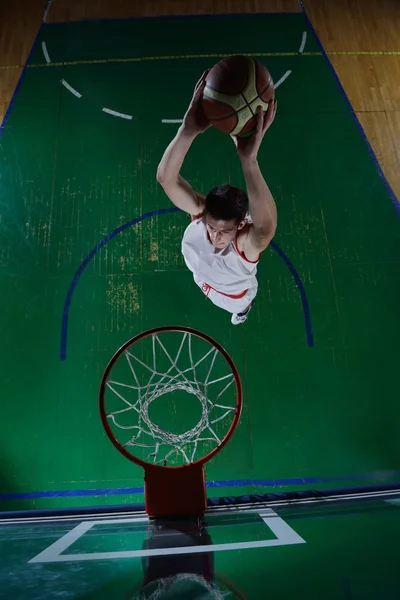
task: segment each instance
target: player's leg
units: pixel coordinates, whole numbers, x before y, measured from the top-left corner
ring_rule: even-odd
[[[231,320],[232,324],[237,324],[244,323],[246,320],[257,292],[257,287],[251,289],[241,298],[233,298],[219,293],[211,288],[207,287],[203,283],[203,287],[199,282],[198,284],[204,293],[215,305],[232,314]]]
[[[231,321],[231,323],[235,325],[243,323],[247,320],[248,315],[252,307],[254,300],[252,300],[252,301],[243,311],[236,313],[232,314]]]

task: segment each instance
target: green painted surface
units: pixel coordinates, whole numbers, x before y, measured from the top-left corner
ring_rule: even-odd
[[[171,206],[154,177],[158,161],[177,128],[160,120],[181,118],[197,78],[217,59],[208,57],[120,62],[129,58],[240,52],[297,52],[306,26],[302,15],[205,19],[150,19],[143,21],[44,26],[40,36],[52,61],[111,60],[100,64],[46,66],[39,43],[18,93],[0,145],[0,259],[2,282],[0,301],[2,388],[2,466],[0,483],[3,509],[111,504],[141,500],[140,493],[104,494],[103,489],[142,487],[142,471],[117,453],[102,430],[97,408],[97,393],[102,371],[117,348],[136,333],[158,325],[189,325],[213,336],[234,358],[244,383],[245,403],[241,423],[231,443],[207,467],[208,481],[247,480],[246,486],[219,488],[217,493],[236,494],[265,489],[251,484],[252,479],[276,481],[275,489],[334,486],[395,480],[399,469],[398,342],[400,327],[397,308],[400,286],[400,225],[385,187],[323,56],[275,56],[262,58],[276,82],[288,69],[293,72],[277,91],[278,115],[262,147],[259,162],[278,203],[279,225],[275,240],[295,266],[307,292],[315,345],[308,348],[299,291],[285,263],[272,249],[265,252],[259,267],[259,296],[246,325],[234,328],[228,315],[208,302],[194,284],[180,254],[180,239],[189,219],[182,213],[156,215],[122,232],[100,249],[79,279],[70,305],[66,361],[60,361],[60,340],[64,302],[75,273],[91,250],[117,227],[145,213]],[[195,141],[182,172],[201,192],[225,181],[244,184],[231,139],[212,129]],[[5,496],[57,490],[101,490],[91,496],[45,497]],[[132,120],[119,119],[101,111],[104,106],[133,116]],[[79,99],[60,84],[62,78],[83,95]],[[310,31],[306,51],[319,50]],[[307,478],[333,478],[327,482],[307,483]]]

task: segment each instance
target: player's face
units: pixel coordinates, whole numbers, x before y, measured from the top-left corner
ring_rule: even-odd
[[[209,237],[212,243],[217,249],[221,249],[228,245],[235,237],[237,232],[241,227],[237,224],[235,220],[226,221],[213,219],[210,215],[206,215],[206,225]]]

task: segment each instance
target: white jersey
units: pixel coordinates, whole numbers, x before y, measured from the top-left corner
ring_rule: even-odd
[[[221,295],[236,299],[244,298],[248,299],[250,293],[253,298],[256,294],[258,285],[256,277],[258,260],[253,262],[246,259],[238,248],[236,238],[221,250],[216,251],[209,238],[205,222],[202,217],[192,221],[185,230],[182,241],[182,252],[187,267],[192,271],[195,281],[207,295],[210,288]]]

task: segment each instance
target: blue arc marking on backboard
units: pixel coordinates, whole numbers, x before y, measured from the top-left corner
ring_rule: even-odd
[[[60,358],[62,361],[66,360],[67,342],[69,312],[72,299],[77,284],[85,269],[96,254],[112,239],[117,235],[132,226],[146,219],[163,214],[181,211],[176,207],[168,207],[145,213],[138,217],[129,221],[115,229],[100,241],[83,260],[75,274],[70,284],[67,292],[63,310],[61,331]],[[283,251],[275,242],[271,242],[271,246],[285,263],[294,279],[299,291],[301,299],[305,322],[306,330],[307,343],[309,347],[314,346],[309,307],[305,290],[300,277],[292,263]]]

